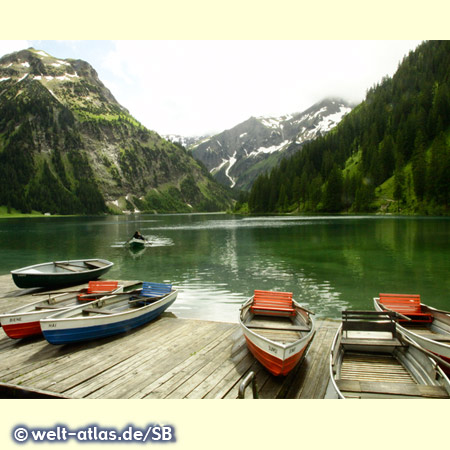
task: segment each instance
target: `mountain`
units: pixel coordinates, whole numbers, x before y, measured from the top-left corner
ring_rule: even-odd
[[[284,160],[269,173],[260,176],[254,183],[248,198],[249,212],[262,213],[301,211],[310,212],[371,212],[434,215],[450,215],[450,41],[426,41],[402,60],[393,77],[385,77],[376,85],[368,90],[365,100],[346,115],[333,131],[304,145],[301,151]]]
[[[80,213],[119,212],[124,210],[157,211],[190,211],[223,210],[232,203],[225,189],[216,183],[205,168],[191,157],[182,146],[171,143],[139,124],[103,84],[92,66],[81,60],[55,58],[45,52],[30,48],[0,58],[0,204],[26,212],[33,210],[54,213]]]
[[[195,158],[203,162],[208,169],[218,181],[229,187],[248,191],[259,174],[276,166],[282,159],[296,151],[307,142],[325,134],[340,122],[343,116],[351,111],[351,105],[342,100],[334,99],[325,99],[302,112],[278,117],[253,117],[229,130],[205,139],[189,148]]]
[[[186,148],[189,148],[197,145],[203,141],[209,139],[211,135],[193,136],[184,136],[176,134],[170,134],[168,135],[163,135],[162,137],[167,140],[174,143],[178,144]]]

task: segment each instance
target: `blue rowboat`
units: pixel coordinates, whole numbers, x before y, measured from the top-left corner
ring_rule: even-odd
[[[132,329],[145,324],[159,317],[176,299],[178,292],[168,284],[144,282],[142,289],[128,293],[110,295],[85,305],[78,306],[45,318],[40,321],[42,332],[46,340],[52,344],[66,344],[102,338],[126,332]]]
[[[79,260],[75,260],[48,262],[30,266],[10,271],[14,282],[19,288],[30,288],[37,287],[54,288],[82,284],[87,283],[98,278],[109,270],[113,266],[112,262],[102,259],[83,259]]]

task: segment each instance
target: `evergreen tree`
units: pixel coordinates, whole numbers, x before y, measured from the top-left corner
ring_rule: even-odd
[[[412,171],[414,190],[417,197],[419,201],[423,200],[425,196],[427,183],[427,164],[424,143],[423,133],[419,130],[418,135],[416,139],[415,148],[412,159]]]
[[[431,155],[428,176],[428,197],[436,202],[434,203],[448,207],[450,204],[450,183],[449,179],[450,169],[450,148],[446,141],[444,134],[440,133],[431,147]]]
[[[331,212],[337,212],[342,209],[343,183],[342,173],[339,168],[335,165],[331,171],[330,175],[325,186],[324,196],[323,201],[323,207],[324,211]]]
[[[319,175],[312,180],[310,187],[309,194],[309,209],[313,211],[317,209],[322,197],[322,185],[323,181],[321,176]]]
[[[292,193],[293,203],[299,206],[300,202],[301,194],[301,181],[299,176],[296,176],[293,183],[292,189]]]
[[[398,207],[403,200],[404,198],[404,191],[405,179],[403,171],[403,167],[398,166],[394,173],[394,189],[393,193],[394,199],[395,201],[396,199]]]
[[[282,184],[280,190],[277,205],[277,209],[279,212],[283,212],[287,211],[288,207],[288,199],[285,184]]]
[[[353,210],[356,212],[368,212],[372,209],[371,205],[374,199],[374,190],[373,185],[369,183],[361,177],[358,179],[357,184],[355,195],[355,199],[353,205]]]

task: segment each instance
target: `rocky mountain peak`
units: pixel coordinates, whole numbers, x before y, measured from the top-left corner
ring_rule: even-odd
[[[7,55],[0,59],[0,88],[4,86],[8,87],[13,83],[26,83],[38,82],[43,86],[60,102],[66,107],[76,106],[82,109],[88,107],[105,108],[111,112],[128,112],[116,100],[109,90],[103,84],[94,68],[88,63],[82,60],[64,59],[56,58],[41,50],[31,48]]]
[[[256,178],[259,174],[275,166],[281,159],[299,148],[305,143],[325,134],[338,124],[344,115],[351,111],[352,106],[343,100],[332,98],[327,98],[315,104],[303,112],[288,114],[277,117],[264,116],[258,117],[252,117],[230,129],[190,146],[194,157],[202,161],[219,182],[230,187],[236,187],[240,189],[249,189]]]

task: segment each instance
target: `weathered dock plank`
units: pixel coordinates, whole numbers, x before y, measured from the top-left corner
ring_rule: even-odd
[[[101,392],[102,397],[118,398],[142,398],[149,395],[149,398],[166,398],[171,391],[171,387],[180,378],[187,375],[190,376],[194,370],[191,366],[194,362],[201,365],[202,348],[215,345],[217,341],[222,335],[220,328],[217,328],[215,323],[204,323],[204,326],[188,321],[192,329],[182,336],[180,338],[176,344],[178,349],[173,347],[163,349],[163,352],[157,360],[152,360],[146,368],[134,377],[125,380],[117,386],[113,386],[113,389],[109,389],[109,393]],[[185,343],[187,336],[194,339],[188,343]]]
[[[324,398],[329,380],[329,357],[332,343],[338,327],[338,321],[322,320],[318,324],[316,334],[311,344],[307,354],[302,363],[303,368],[299,372],[297,377],[293,379],[285,396],[291,398],[313,399],[318,398]]]
[[[51,395],[55,397],[78,398],[111,398],[115,399],[136,398],[148,399],[155,398],[237,398],[240,384],[249,371],[254,371],[261,398],[323,398],[328,384],[328,354],[337,326],[335,321],[318,320],[316,335],[301,364],[287,377],[275,377],[269,374],[249,352],[238,324],[177,318],[169,311],[153,322],[121,335],[83,343],[59,346],[50,345],[41,337],[18,340],[9,339],[0,329],[0,396],[7,395],[16,387],[39,396]],[[15,289],[10,276],[0,276],[0,313],[36,300],[29,291]],[[246,391],[246,398],[251,398],[251,388]]]

